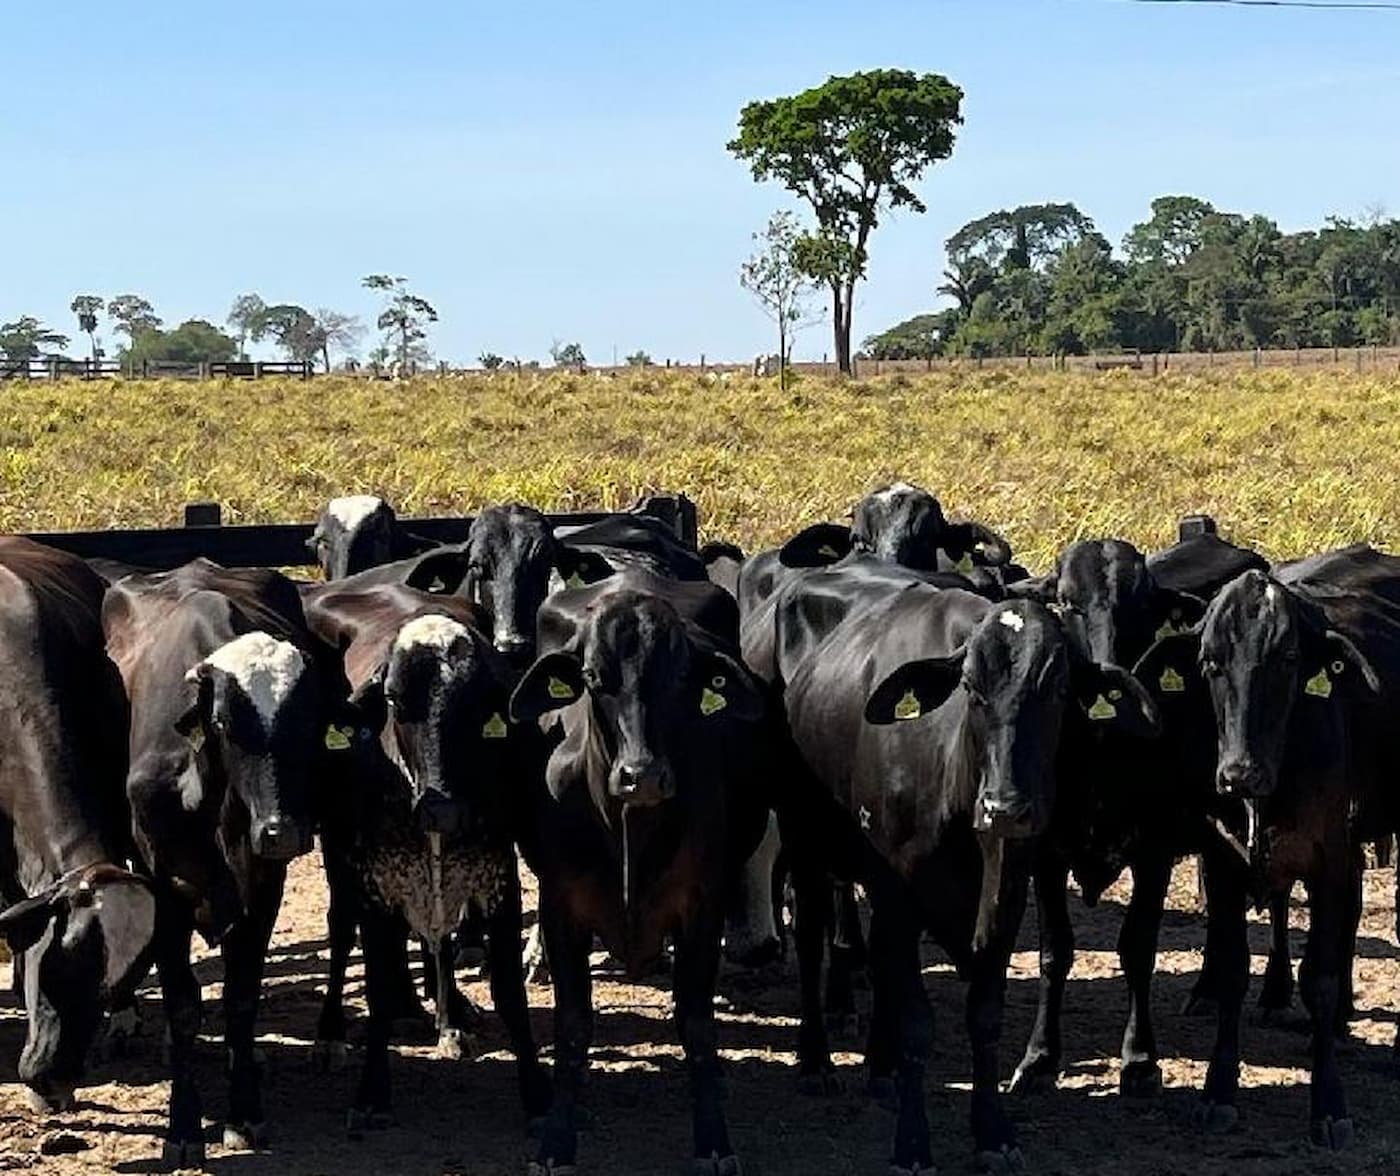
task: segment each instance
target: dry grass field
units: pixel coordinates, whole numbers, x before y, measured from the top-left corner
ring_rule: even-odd
[[[1004,531],[1026,563],[1044,567],[1058,546],[1078,536],[1117,533],[1149,547],[1169,542],[1182,512],[1211,511],[1230,535],[1280,557],[1364,538],[1385,546],[1400,542],[1400,379],[1265,372],[1164,376],[983,372],[891,377],[851,384],[805,377],[784,397],[773,383],[639,372],[613,378],[563,375],[425,380],[398,385],[347,379],[239,384],[8,385],[0,389],[0,530],[173,524],[186,500],[219,499],[233,522],[308,519],[334,493],[380,491],[406,514],[466,512],[488,502],[522,498],[552,509],[625,506],[649,490],[684,490],[698,501],[703,532],[759,548],[814,520],[841,516],[865,489],[898,477],[935,488],[952,512],[971,513]],[[1147,1104],[1117,1098],[1118,1045],[1126,1003],[1114,947],[1126,891],[1121,885],[1093,912],[1073,906],[1081,946],[1066,1005],[1067,1074],[1058,1092],[1012,1103],[1032,1172],[1050,1176],[1258,1176],[1400,1172],[1400,1086],[1391,1057],[1400,993],[1390,872],[1371,873],[1357,967],[1357,1018],[1342,1060],[1359,1135],[1352,1152],[1331,1157],[1307,1145],[1307,1037],[1298,1024],[1246,1029],[1240,1127],[1226,1137],[1198,1137],[1187,1124],[1209,1053],[1212,1023],[1175,1014],[1198,966],[1202,933],[1190,864],[1177,870],[1154,993],[1167,1089]],[[211,1146],[207,1170],[220,1175],[519,1174],[527,1153],[500,1027],[489,1022],[473,1060],[436,1062],[427,1037],[398,1045],[393,1063],[400,1126],[362,1142],[347,1142],[342,1119],[355,1069],[326,1077],[310,1067],[311,1034],[325,974],[324,885],[317,857],[297,861],[276,932],[260,1029],[275,1150],[255,1157]],[[848,1093],[828,1100],[799,1097],[795,1081],[795,969],[790,961],[759,977],[726,969],[721,982],[720,1043],[728,1065],[732,1132],[750,1176],[884,1172],[892,1120],[862,1097],[855,1041],[838,1058]],[[631,985],[600,967],[594,987],[599,1016],[590,1104],[595,1126],[581,1140],[580,1173],[627,1176],[686,1171],[689,1136],[685,1082],[662,984]],[[168,1088],[159,1058],[159,1003],[151,990],[143,998],[151,1035],[130,1057],[99,1065],[73,1112],[47,1119],[31,1114],[13,1077],[25,1026],[0,965],[0,1170],[71,1176],[151,1169]],[[940,1172],[969,1172],[967,1056],[958,982],[933,951],[925,972],[939,1017],[928,1091]],[[1027,922],[1011,976],[1002,1063],[1008,1076],[1029,1029],[1036,993],[1033,919]],[[217,960],[199,963],[208,1019],[199,1068],[210,1118],[223,1110]],[[537,1036],[548,1043],[550,990],[531,989]],[[1262,971],[1268,927],[1251,926],[1254,971]],[[462,976],[479,1003],[490,998],[478,975]],[[60,1157],[39,1152],[56,1141],[77,1151]],[[363,1013],[358,963],[350,997]],[[1306,916],[1295,909],[1295,958]]]

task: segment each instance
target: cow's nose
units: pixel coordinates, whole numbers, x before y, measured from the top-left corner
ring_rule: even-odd
[[[449,797],[438,793],[428,793],[420,798],[416,806],[416,815],[419,827],[424,833],[434,833],[450,836],[455,834],[461,829],[464,815],[460,804]]]
[[[726,957],[733,963],[741,967],[755,970],[763,968],[777,961],[782,953],[782,941],[775,935],[766,935],[753,942],[726,942],[725,950]]]
[[[29,1101],[36,1112],[42,1114],[60,1113],[69,1110],[75,1102],[75,1083],[46,1077],[37,1077],[26,1080]]]
[[[614,770],[612,789],[614,795],[632,805],[640,806],[653,805],[669,798],[674,790],[670,786],[669,775],[659,760],[619,763]]]
[[[1256,761],[1247,757],[1238,756],[1226,758],[1220,763],[1217,774],[1217,787],[1222,794],[1230,796],[1255,797],[1264,795],[1267,790],[1265,774]]]
[[[529,638],[521,634],[513,632],[507,632],[496,636],[494,643],[498,651],[509,657],[524,655],[530,651],[532,644]]]
[[[977,826],[983,831],[1010,838],[1031,836],[1039,831],[1032,802],[1023,799],[992,795],[980,798]]]
[[[256,829],[254,835],[254,849],[258,856],[270,861],[288,861],[310,850],[310,838],[308,832],[297,822],[274,816],[261,823]]]

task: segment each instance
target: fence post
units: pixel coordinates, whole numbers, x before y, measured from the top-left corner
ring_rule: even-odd
[[[60,361],[57,357],[50,357],[48,361],[48,375],[51,382],[57,381],[59,377]]]
[[[263,365],[262,361],[255,361],[253,365],[253,379],[261,379],[263,375]]]
[[[217,527],[222,525],[220,503],[204,501],[186,504],[184,511],[184,526],[188,528],[197,527]]]

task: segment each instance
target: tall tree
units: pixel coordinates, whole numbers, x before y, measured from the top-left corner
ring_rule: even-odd
[[[105,305],[104,299],[94,295],[77,295],[70,305],[70,310],[76,315],[81,331],[88,335],[90,341],[91,357],[94,363],[100,358],[100,352],[96,336],[98,317]]]
[[[358,316],[346,314],[322,307],[317,309],[314,315],[315,327],[320,340],[320,352],[326,374],[332,370],[331,354],[332,348],[349,353],[356,348],[364,333],[364,326]]]
[[[779,211],[772,215],[763,231],[752,235],[758,250],[741,264],[739,278],[741,286],[749,292],[778,329],[780,390],[786,391],[793,333],[812,317],[808,299],[814,281],[802,267],[801,244],[804,235],[797,217],[791,211]]]
[[[297,304],[279,304],[265,307],[261,316],[260,327],[263,336],[271,339],[289,360],[300,363],[310,362],[320,356],[324,342],[314,315]]]
[[[1066,247],[1095,231],[1094,223],[1072,203],[1021,206],[1014,209],[996,211],[964,225],[947,240],[945,247],[950,263],[962,269],[980,259],[989,269],[1042,269]]]
[[[233,360],[238,354],[238,342],[205,320],[191,319],[168,331],[154,328],[141,332],[135,342],[123,354],[123,361],[133,366],[145,361],[159,361],[188,364],[223,362]]]
[[[831,294],[835,349],[839,370],[849,373],[854,289],[867,270],[869,238],[884,210],[906,207],[923,213],[925,206],[912,187],[930,166],[952,154],[956,126],[961,123],[962,90],[942,76],[898,70],[878,70],[839,77],[794,96],[748,103],[740,112],[739,133],[727,146],[734,155],[750,165],[755,180],[775,179],[811,205],[819,226],[806,251],[808,273],[828,286]]]
[[[258,293],[248,293],[236,297],[226,319],[226,325],[234,332],[238,342],[238,355],[241,360],[247,360],[247,345],[249,341],[258,342],[265,337],[267,306]]]
[[[0,325],[0,352],[9,360],[27,360],[39,358],[44,348],[62,352],[70,343],[69,337],[44,325],[41,321],[32,316],[22,316],[18,319]]]
[[[153,305],[143,297],[132,294],[114,296],[108,303],[107,310],[116,331],[127,336],[128,350],[144,332],[159,329],[162,325],[162,320],[154,314]]]
[[[382,293],[386,303],[377,320],[377,326],[396,342],[398,370],[400,376],[408,375],[416,354],[426,354],[424,350],[415,346],[425,341],[427,325],[438,321],[438,313],[427,300],[409,291],[404,277],[375,274],[363,279],[362,286]]]

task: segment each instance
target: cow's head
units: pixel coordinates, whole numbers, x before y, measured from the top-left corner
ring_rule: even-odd
[[[247,811],[252,852],[271,860],[286,861],[311,849],[311,781],[325,744],[328,724],[338,717],[331,712],[325,682],[310,658],[292,644],[259,631],[240,636],[215,651],[186,674],[187,706],[175,726],[189,740],[196,771],[194,787],[201,788],[208,782],[232,793]],[[202,798],[187,795],[186,804],[193,808]]]
[[[575,550],[557,541],[547,518],[539,511],[519,503],[484,508],[473,520],[466,544],[468,560],[468,585],[472,598],[491,610],[494,624],[493,638],[496,648],[511,658],[526,659],[534,655],[536,614],[549,594],[556,574],[567,584],[590,583],[611,574],[612,568],[596,555]]]
[[[499,660],[480,635],[457,619],[441,614],[426,614],[407,621],[399,630],[382,667],[356,691],[351,700],[366,728],[378,732],[385,753],[400,769],[408,788],[410,804],[423,831],[451,836],[481,829],[498,815],[491,790],[505,781],[511,736],[507,720],[509,685],[498,668]]]
[[[155,899],[146,881],[117,867],[105,864],[91,867],[0,913],[0,934],[16,954],[22,954],[28,1033],[17,1072],[46,1110],[62,1110],[71,1105],[75,1088],[84,1075],[85,1059],[99,1029],[103,1009],[130,996],[150,965],[155,927]]]
[[[1229,583],[1211,602],[1197,633],[1182,635],[1174,644],[1199,644],[1198,666],[1207,683],[1216,720],[1218,747],[1216,778],[1220,792],[1249,800],[1266,798],[1277,790],[1291,720],[1297,707],[1334,707],[1357,691],[1379,693],[1380,682],[1371,664],[1349,639],[1329,627],[1320,609],[1299,594],[1260,571],[1249,571]]]
[[[763,704],[759,689],[749,673],[725,653],[697,647],[670,603],[645,593],[621,591],[604,596],[582,619],[573,647],[538,658],[519,683],[511,699],[511,716],[522,723],[576,703],[589,707],[590,719],[608,756],[606,791],[611,798],[633,807],[653,807],[675,796],[678,779],[674,756],[680,752],[676,737],[697,723],[722,724],[726,719],[751,720],[762,714]]]
[[[1068,706],[1080,707],[1089,720],[1140,734],[1156,734],[1160,720],[1155,704],[1132,675],[1115,665],[1099,665],[1086,658],[1055,615],[1037,602],[1021,601],[992,606],[962,648],[949,655],[905,663],[879,684],[867,701],[866,719],[876,725],[916,721],[958,696],[963,706],[963,737],[975,828],[983,833],[1021,838],[1043,832],[1055,800],[1055,761]]]
[[[1205,602],[1189,594],[1162,588],[1154,582],[1142,553],[1132,544],[1118,539],[1078,541],[1065,549],[1058,558],[1054,573],[1008,586],[1008,594],[1034,599],[1059,608],[1064,622],[1088,650],[1092,659],[1102,664],[1133,665],[1161,635],[1189,630],[1204,612]]]
[[[390,562],[395,554],[396,515],[392,508],[378,496],[356,495],[332,499],[323,511],[307,544],[327,580],[339,579]]]

